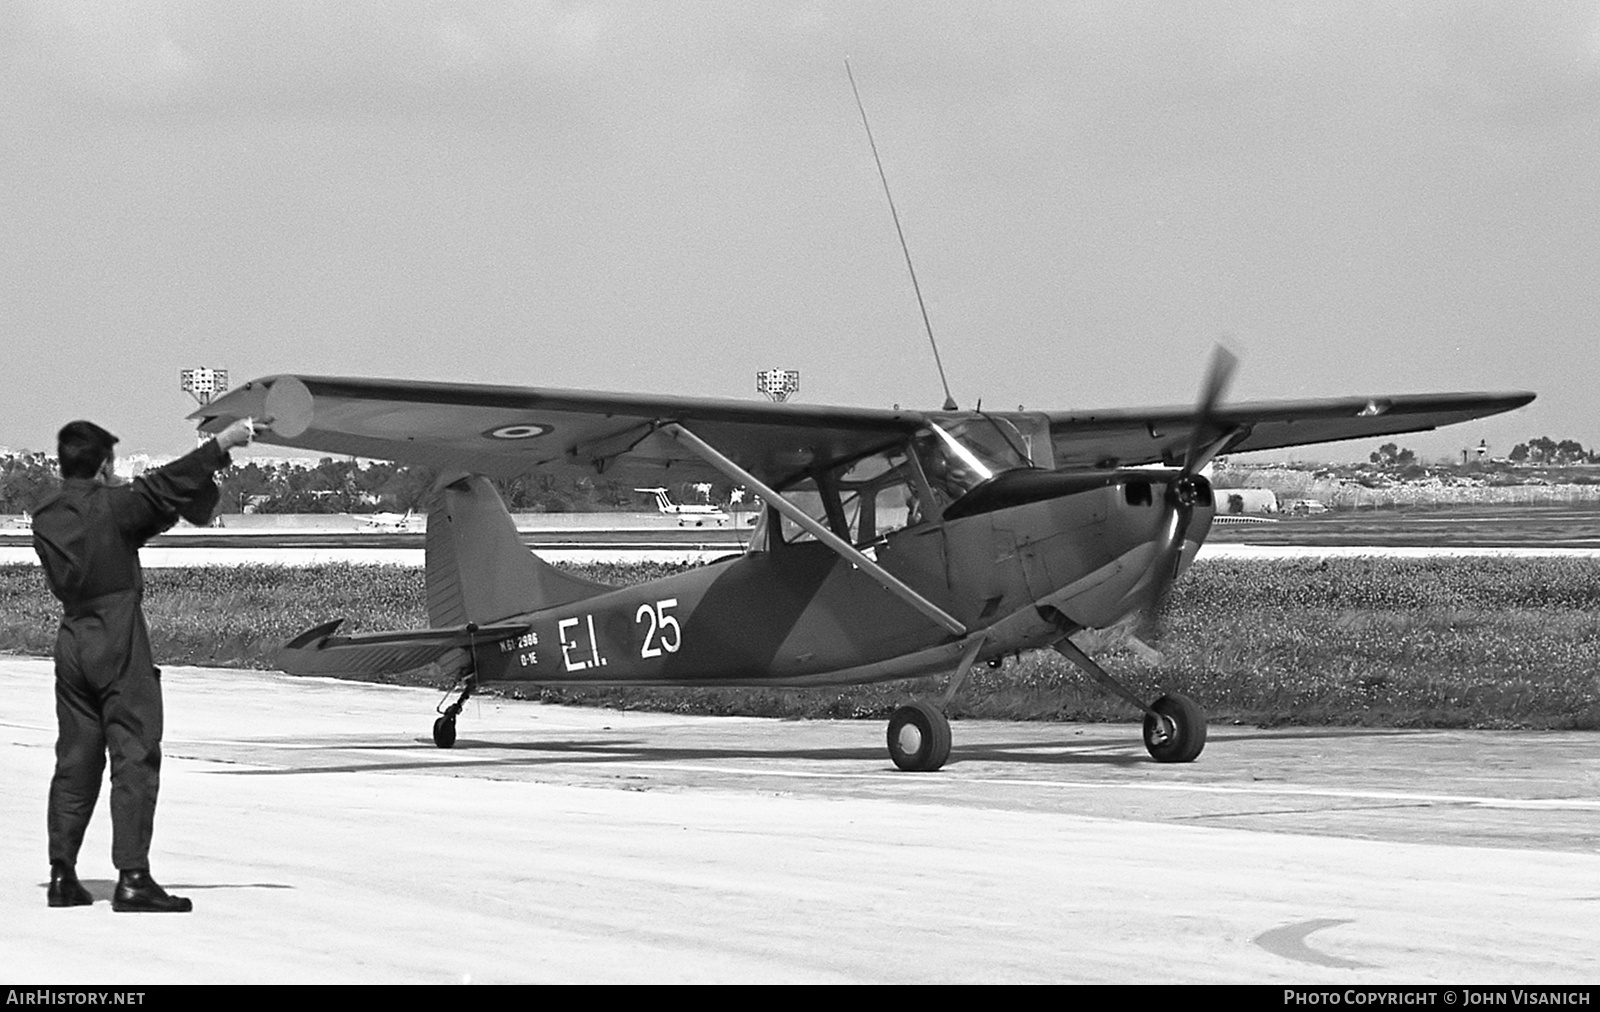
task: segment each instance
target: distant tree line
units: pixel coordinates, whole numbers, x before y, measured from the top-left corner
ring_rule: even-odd
[[[55,492],[60,486],[61,481],[56,460],[41,453],[24,453],[0,456],[0,513],[9,514],[31,513],[36,504]]]
[[[1384,468],[1403,468],[1416,464],[1416,457],[1415,452],[1408,448],[1400,448],[1393,442],[1382,445],[1376,452],[1369,455],[1370,462]]]
[[[1565,439],[1559,441],[1543,436],[1524,443],[1520,443],[1513,447],[1508,457],[1513,463],[1552,464],[1600,463],[1600,456],[1586,449],[1575,440]]]
[[[1506,458],[1514,465],[1548,465],[1555,466],[1600,463],[1600,453],[1589,451],[1577,441],[1570,439],[1556,440],[1549,437],[1540,437],[1514,446]],[[1420,463],[1413,451],[1391,442],[1383,445],[1369,455],[1369,462],[1380,469],[1404,471],[1420,469]],[[1467,461],[1474,465],[1478,461]]]
[[[248,461],[218,473],[222,513],[300,513],[425,512],[429,507],[437,472],[433,469],[383,462],[327,457],[313,464]],[[510,510],[517,512],[583,512],[655,509],[654,500],[633,490],[632,484],[565,471],[533,474],[493,482]],[[0,514],[32,512],[36,505],[61,486],[56,460],[40,453],[0,455]],[[679,502],[727,502],[731,488],[725,484],[713,485],[708,494],[691,483],[668,484],[669,490]]]
[[[219,475],[224,507],[229,512],[284,513],[339,513],[428,511],[438,473],[435,469],[377,461],[359,461],[348,458],[323,458],[313,466],[251,462],[230,468]],[[586,512],[653,509],[656,503],[648,497],[634,492],[632,484],[566,471],[532,473],[492,482],[512,512]],[[691,486],[681,485],[670,489],[681,502],[703,501]],[[725,502],[728,489],[713,489],[713,497],[720,491]]]

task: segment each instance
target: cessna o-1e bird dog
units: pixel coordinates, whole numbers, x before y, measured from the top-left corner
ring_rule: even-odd
[[[947,704],[974,663],[1049,647],[1144,713],[1143,743],[1158,762],[1191,762],[1205,746],[1206,722],[1199,705],[1178,694],[1144,702],[1068,639],[1079,630],[1107,627],[1157,602],[1198,551],[1215,515],[1212,491],[1202,469],[1215,455],[1430,429],[1522,406],[1532,393],[1479,393],[1222,404],[1233,358],[1220,350],[1196,407],[1078,412],[884,410],[499,386],[282,375],[249,382],[192,415],[208,433],[249,415],[271,424],[263,442],[438,468],[439,502],[427,518],[425,576],[429,629],[340,635],[337,620],[310,630],[285,645],[279,663],[291,674],[391,673],[435,663],[460,673],[460,695],[434,723],[435,743],[451,747],[463,701],[482,683],[813,686],[873,682],[951,671]],[[528,552],[488,478],[574,466],[647,485],[725,477],[759,495],[766,508],[746,553],[645,584],[617,589],[566,575]],[[888,724],[888,750],[902,770],[936,770],[948,759],[952,736],[941,705],[919,700],[896,709]]]

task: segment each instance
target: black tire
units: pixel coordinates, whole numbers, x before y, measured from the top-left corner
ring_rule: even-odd
[[[951,732],[948,720],[939,709],[925,702],[915,702],[900,707],[893,714],[888,724],[887,739],[889,753],[896,766],[904,771],[925,772],[939,770],[948,759],[951,748]]]
[[[450,748],[455,744],[457,736],[456,721],[454,716],[440,716],[433,725],[433,738],[437,747],[444,749]]]
[[[1196,703],[1181,694],[1168,694],[1157,699],[1150,707],[1173,723],[1172,733],[1163,740],[1158,740],[1159,729],[1157,718],[1147,713],[1143,727],[1143,737],[1148,753],[1159,763],[1185,763],[1193,761],[1202,751],[1206,742],[1207,728],[1205,714]]]

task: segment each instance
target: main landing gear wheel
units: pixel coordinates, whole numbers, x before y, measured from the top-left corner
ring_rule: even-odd
[[[948,759],[951,748],[951,731],[948,720],[938,708],[926,702],[915,702],[900,707],[893,714],[888,724],[887,741],[890,756],[898,768],[908,771],[932,771],[940,769]]]
[[[448,714],[437,718],[433,726],[433,739],[437,747],[447,749],[453,746],[457,737],[456,718],[454,714]]]
[[[1150,704],[1154,714],[1146,714],[1143,727],[1143,737],[1148,752],[1156,761],[1166,763],[1184,763],[1193,761],[1202,751],[1206,741],[1207,727],[1205,715],[1198,705],[1181,694],[1167,694]]]

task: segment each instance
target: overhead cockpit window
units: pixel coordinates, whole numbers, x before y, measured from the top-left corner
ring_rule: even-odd
[[[1024,450],[1024,440],[1016,428],[1005,419],[980,415],[975,417],[937,421],[916,437],[914,443],[918,457],[930,484],[949,504],[1000,473],[1033,465]]]

